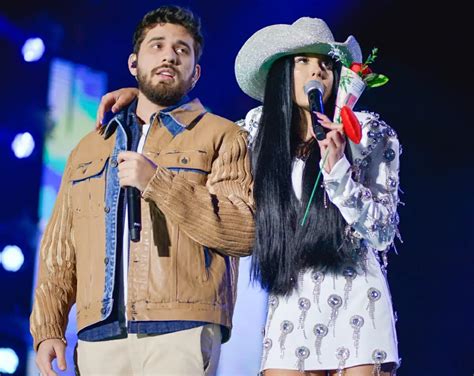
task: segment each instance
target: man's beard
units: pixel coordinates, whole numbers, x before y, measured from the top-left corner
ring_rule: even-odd
[[[167,83],[161,82],[153,85],[151,77],[155,75],[157,69],[153,69],[149,77],[138,68],[137,71],[137,78],[139,90],[145,95],[145,97],[153,103],[162,106],[169,107],[179,102],[189,90],[192,85],[192,78],[178,82],[178,85],[173,86]],[[175,71],[175,79],[178,80],[178,73]]]

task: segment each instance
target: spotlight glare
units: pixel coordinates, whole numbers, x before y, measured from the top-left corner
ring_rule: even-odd
[[[11,374],[15,373],[18,367],[19,363],[19,359],[16,353],[13,349],[9,348],[0,348],[0,373],[3,374]]]
[[[31,62],[38,61],[43,55],[45,50],[45,46],[41,38],[29,38],[24,44],[22,48],[22,52],[25,62]]]
[[[3,251],[0,255],[0,260],[3,265],[4,269],[8,271],[15,272],[20,269],[24,262],[24,256],[21,250],[18,246],[14,245],[6,245]]]
[[[24,132],[26,133],[21,133],[16,135],[13,141],[11,146],[13,151],[15,155],[18,159],[29,157],[33,151],[35,146],[34,140],[32,136],[29,132]]]

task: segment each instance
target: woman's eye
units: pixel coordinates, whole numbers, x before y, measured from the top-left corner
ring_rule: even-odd
[[[297,62],[295,63],[300,63],[304,64],[308,62],[308,58],[306,57],[297,57],[295,61]]]
[[[333,70],[333,65],[332,61],[328,60],[329,61],[322,61],[322,63],[321,64],[324,69],[329,70]]]

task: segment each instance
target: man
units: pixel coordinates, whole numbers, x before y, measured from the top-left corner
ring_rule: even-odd
[[[134,51],[129,58],[129,70],[138,82],[139,92],[137,100],[114,117],[101,131],[88,134],[72,152],[69,158],[53,213],[42,239],[38,282],[31,320],[31,331],[37,352],[36,361],[42,375],[54,375],[50,362],[57,357],[59,369],[65,369],[65,331],[69,309],[76,302],[78,331],[77,366],[80,374],[110,374],[213,375],[216,371],[221,342],[229,340],[235,302],[238,265],[237,257],[249,255],[254,237],[252,179],[246,144],[246,133],[230,121],[208,113],[197,99],[191,100],[186,95],[199,79],[201,68],[198,63],[203,43],[199,22],[190,11],[174,6],[164,6],[146,14],[134,33]],[[126,193],[122,187],[136,187],[141,193],[141,233],[139,241],[129,242]],[[127,151],[127,144],[135,144],[137,152]]]

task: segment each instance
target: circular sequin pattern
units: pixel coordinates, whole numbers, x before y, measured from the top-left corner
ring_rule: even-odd
[[[362,316],[358,315],[355,315],[350,318],[350,324],[352,328],[356,329],[361,328],[364,324],[364,319]]]
[[[288,334],[292,332],[294,328],[294,326],[292,322],[287,320],[283,320],[285,321],[282,321],[280,328],[283,333]]]
[[[310,354],[310,350],[306,347],[304,346],[300,346],[302,347],[299,347],[295,350],[295,354],[298,359],[303,360],[308,358]]]
[[[326,336],[328,332],[328,328],[326,325],[322,324],[316,324],[314,327],[313,331],[316,336],[319,337],[324,337]]]
[[[298,300],[298,305],[299,309],[305,311],[309,310],[311,303],[309,299],[303,297]]]
[[[273,344],[271,339],[269,338],[265,338],[263,344],[264,349],[267,350],[271,349],[272,345]]]
[[[374,302],[380,299],[381,295],[381,293],[378,289],[374,288],[370,288],[368,291],[367,295],[369,299],[369,300]]]
[[[279,304],[279,300],[277,296],[271,295],[269,298],[268,303],[269,301],[269,306],[273,308],[273,309],[277,308]]]
[[[352,267],[348,266],[350,267],[346,267],[343,271],[343,275],[345,278],[354,279],[356,278],[357,274],[356,270]]]
[[[375,130],[379,128],[380,124],[380,122],[376,120],[372,120],[369,122],[369,126],[373,129]]]
[[[314,283],[321,283],[324,279],[324,273],[323,273],[319,271],[313,271],[311,274],[311,278]]]
[[[347,360],[349,358],[350,354],[350,352],[348,348],[343,347],[339,347],[336,351],[336,356],[338,360],[343,361]]]
[[[342,298],[339,295],[333,294],[331,295],[330,295],[327,302],[328,302],[329,306],[333,308],[337,308],[341,307],[343,302]]]
[[[374,350],[372,354],[372,358],[374,361],[375,362],[379,364],[384,362],[385,361],[387,357],[387,353],[386,352],[382,350],[377,349],[375,350]]]
[[[395,151],[393,149],[389,148],[385,150],[383,155],[385,160],[389,162],[393,161],[395,158]]]
[[[364,169],[365,168],[370,164],[371,160],[372,159],[368,156],[362,160],[361,165]],[[369,154],[367,150],[365,155]],[[362,153],[364,156],[364,151]]]

